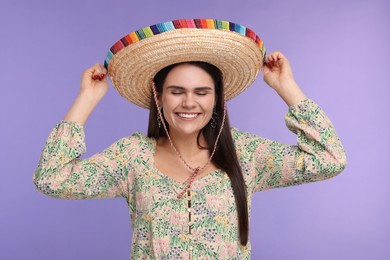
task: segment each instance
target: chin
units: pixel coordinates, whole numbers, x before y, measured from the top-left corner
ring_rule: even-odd
[[[182,135],[186,135],[190,136],[192,135],[196,135],[202,130],[204,126],[200,126],[202,127],[175,127],[171,129],[174,129],[175,133],[178,133]]]

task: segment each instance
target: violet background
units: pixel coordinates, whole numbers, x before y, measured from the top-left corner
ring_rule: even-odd
[[[336,259],[390,259],[390,209],[389,140],[389,78],[390,2],[385,0],[337,1],[238,0],[158,1],[91,0],[67,1],[42,0],[0,1],[0,52],[1,56],[0,129],[1,142],[0,157],[0,259],[129,259],[131,240],[130,216],[124,199],[110,199],[70,201],[52,199],[37,192],[32,182],[32,175],[49,132],[64,115],[77,95],[82,71],[97,62],[103,63],[107,51],[117,40],[132,31],[160,22],[183,18],[212,18],[228,20],[245,25],[257,32],[264,42],[268,51],[281,50],[290,60],[296,80],[307,95],[321,106],[332,120],[347,151],[348,165],[345,171],[337,177],[326,181],[258,193],[253,197],[251,224],[252,259]],[[287,110],[286,104],[260,78],[246,92],[228,104],[232,125],[240,129],[282,142],[294,144],[296,137],[285,128],[283,117]],[[137,131],[146,131],[148,111],[128,103],[111,88],[107,95],[91,116],[86,128],[88,156],[100,151],[116,140]]]

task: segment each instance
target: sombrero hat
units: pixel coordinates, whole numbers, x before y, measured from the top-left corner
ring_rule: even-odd
[[[244,91],[253,83],[262,68],[265,56],[265,48],[261,39],[250,29],[238,24],[226,21],[209,19],[187,19],[185,20],[177,20],[156,24],[133,32],[127,35],[114,44],[110,49],[105,60],[105,65],[113,85],[122,96],[131,102],[143,108],[149,108],[151,95],[152,81],[156,73],[165,67],[174,64],[189,61],[200,61],[207,62],[219,68],[223,75],[225,95],[226,99],[230,100]]]

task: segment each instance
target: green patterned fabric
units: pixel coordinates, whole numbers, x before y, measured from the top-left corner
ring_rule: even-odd
[[[131,259],[250,259],[251,243],[244,247],[239,244],[236,206],[229,177],[222,170],[217,170],[195,181],[191,187],[191,208],[188,207],[186,195],[183,199],[177,199],[177,194],[184,188],[184,184],[178,182],[159,171],[154,163],[155,140],[148,138],[143,133],[137,133],[116,142],[102,152],[87,159],[78,159],[85,152],[84,131],[82,126],[73,122],[61,121],[51,132],[44,149],[38,166],[34,175],[34,182],[38,190],[47,195],[63,199],[78,199],[124,197],[127,201],[130,211],[133,234],[132,238]],[[346,156],[342,145],[329,119],[316,103],[308,99],[290,108],[285,118],[287,127],[297,135],[297,146],[287,145],[265,139],[252,134],[242,132],[236,129],[231,130],[237,153],[243,172],[248,194],[249,210],[252,193],[264,190],[323,180],[335,176],[343,170],[346,164]],[[189,209],[192,213],[191,223],[189,219]]]

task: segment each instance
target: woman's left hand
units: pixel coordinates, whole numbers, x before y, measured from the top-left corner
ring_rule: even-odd
[[[264,67],[264,81],[272,88],[276,90],[280,89],[283,84],[289,82],[294,81],[292,70],[288,60],[280,51],[276,51],[271,53],[266,57]]]
[[[289,107],[290,106],[294,105],[307,98],[306,97],[294,80],[292,70],[289,61],[280,51],[276,51],[271,53],[266,57],[264,67],[264,81],[279,94]]]

